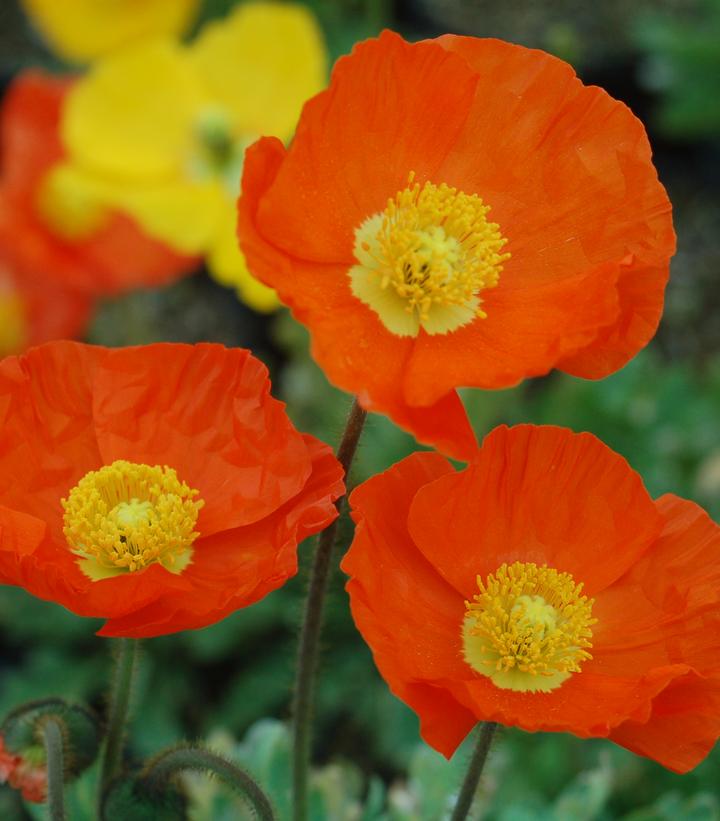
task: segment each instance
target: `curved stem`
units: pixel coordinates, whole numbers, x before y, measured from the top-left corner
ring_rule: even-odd
[[[152,790],[161,790],[167,781],[176,773],[186,770],[205,772],[215,775],[245,799],[251,806],[260,821],[275,821],[276,816],[269,799],[264,792],[251,776],[243,770],[220,756],[200,746],[189,745],[171,749],[159,754],[147,767],[143,773],[142,780]]]
[[[294,736],[293,743],[293,818],[297,821],[306,821],[308,813],[308,776],[310,759],[312,711],[324,604],[330,569],[330,562],[338,528],[339,516],[319,536],[313,562],[300,637],[293,703]],[[337,453],[337,457],[345,472],[346,482],[367,414],[354,399]],[[346,496],[335,502],[339,513]]]
[[[44,718],[42,728],[47,764],[47,798],[50,817],[51,821],[65,821],[64,796],[64,752],[63,729],[60,720],[51,716]]]
[[[101,794],[120,769],[133,680],[138,651],[138,642],[133,639],[118,639],[116,643],[116,657],[107,724],[107,732],[102,761],[100,784]]]
[[[498,725],[494,722],[484,722],[480,727],[476,745],[450,821],[465,821],[470,810],[477,791],[480,778]]]

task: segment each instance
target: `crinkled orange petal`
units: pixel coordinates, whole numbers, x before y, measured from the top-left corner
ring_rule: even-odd
[[[44,540],[47,530],[47,526],[45,522],[30,515],[13,510],[0,505],[0,579],[7,579],[15,576],[18,571],[18,565],[24,557],[32,554]]]
[[[598,326],[595,337],[582,349],[559,360],[558,367],[579,376],[598,379],[618,369],[653,337],[662,312],[664,290],[675,245],[670,202],[651,162],[651,150],[642,124],[627,107],[596,86],[583,86],[567,63],[541,51],[526,49],[498,40],[446,35],[437,42],[462,57],[479,73],[476,96],[463,132],[441,171],[449,184],[471,183],[492,207],[491,218],[501,225],[512,253],[501,278],[506,282],[541,282],[546,279],[561,280],[574,273],[627,259],[616,291],[621,308],[619,319],[605,328]],[[605,282],[608,289],[616,290],[612,281]]]
[[[198,490],[204,502],[197,527],[204,536],[258,521],[299,493],[311,473],[311,462],[305,443],[288,418],[283,404],[271,396],[267,369],[245,349],[228,349],[216,344],[183,345],[159,344],[106,352],[100,362],[94,381],[93,420],[104,464],[120,459],[149,464],[168,464],[177,471],[179,478]]]
[[[317,262],[353,264],[354,231],[368,216],[384,209],[388,199],[407,186],[409,173],[413,171],[422,179],[433,175],[453,147],[465,119],[477,82],[474,73],[460,59],[433,43],[411,46],[394,33],[384,32],[379,39],[356,44],[351,56],[340,59],[334,67],[330,89],[311,99],[306,105],[286,157],[264,197],[257,214],[258,233],[290,255]],[[301,292],[292,295],[301,301]]]
[[[476,461],[463,472],[454,472],[418,490],[409,510],[408,529],[419,549],[448,582],[468,599],[477,591],[476,576],[486,577],[504,563],[520,561],[547,565],[572,574],[576,582],[583,582],[588,595],[593,596],[623,574],[649,547],[663,523],[638,474],[631,470],[626,461],[591,434],[576,434],[559,427],[522,425],[511,428],[501,426],[486,437]],[[462,549],[448,550],[447,544],[455,544]]]
[[[672,682],[653,702],[651,717],[645,722],[628,721],[613,730],[610,735],[611,740],[638,754],[652,758],[671,770],[682,774],[694,768],[711,752],[720,733],[720,677],[704,678],[694,673],[689,673]]]
[[[356,624],[373,651],[376,663],[383,674],[399,668],[404,679],[433,679],[453,675],[462,676],[469,672],[461,656],[461,624],[465,609],[462,597],[441,578],[431,564],[422,557],[408,535],[407,518],[409,508],[418,488],[453,471],[446,459],[435,453],[417,453],[364,483],[351,494],[350,502],[356,527],[352,545],[340,567],[351,578],[347,583],[353,616]]]
[[[54,533],[62,533],[62,508],[59,502],[86,472],[99,467],[100,457],[92,421],[92,381],[103,350],[68,342],[59,342],[33,349],[22,357],[7,357],[0,364],[0,501],[9,508],[43,519]]]
[[[641,262],[633,255],[631,264],[621,265],[617,289],[620,309],[619,320],[600,330],[595,339],[585,347],[562,358],[557,367],[568,374],[589,379],[600,379],[617,371],[654,336],[663,311],[665,287],[669,272],[667,261],[661,258],[658,262]],[[672,224],[668,222],[665,228],[668,238],[666,242],[667,248],[674,244]]]
[[[720,562],[720,528],[694,503],[667,494],[654,504],[664,520],[662,530],[649,549],[618,579],[597,598],[593,611],[599,620],[594,632],[594,666],[612,674],[668,664],[688,664],[704,675],[720,673],[717,638],[720,634]]]
[[[483,296],[483,307],[488,317],[462,327],[450,334],[432,336],[422,333],[418,337],[405,373],[403,385],[405,402],[419,406],[433,402],[454,386],[470,384],[476,387],[492,387],[513,385],[529,376],[545,374],[554,367],[562,353],[576,350],[596,337],[598,327],[611,324],[618,315],[618,300],[614,285],[619,276],[620,265],[605,265],[559,281],[542,282],[519,288],[514,287],[509,277],[502,276],[499,286]]]
[[[630,675],[626,676],[604,675],[583,671],[575,674],[555,690],[547,693],[524,693],[496,687],[487,677],[478,676],[473,680],[456,680],[444,682],[450,692],[481,721],[495,721],[510,726],[518,726],[527,731],[569,732],[580,737],[607,737],[613,729],[628,720],[647,721],[651,714],[654,699],[676,680],[688,674],[689,668],[683,664],[650,669],[642,676]]]

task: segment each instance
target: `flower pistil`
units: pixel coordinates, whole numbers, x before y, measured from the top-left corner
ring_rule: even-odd
[[[72,551],[81,558],[79,564],[84,573],[92,579],[97,580],[143,569],[153,563],[158,562],[171,572],[180,574],[191,561],[193,543],[199,534],[195,529],[199,511],[205,502],[196,499],[198,492],[179,480],[174,469],[164,466],[152,466],[117,460],[110,465],[86,474],[62,501],[64,512],[64,533]]]
[[[497,224],[488,221],[487,215],[490,209],[477,194],[469,195],[444,183],[437,185],[427,181],[422,187],[411,172],[406,188],[390,199],[384,211],[370,216],[356,229],[354,254],[359,264],[350,269],[351,288],[355,296],[373,309],[391,333],[401,336],[417,336],[421,327],[429,334],[445,334],[486,315],[479,292],[497,286],[504,262],[511,256],[502,250],[507,243]]]
[[[484,582],[478,577],[479,592],[472,602],[467,602],[462,631],[464,658],[475,671],[488,676],[498,688],[527,692],[548,692],[558,687],[574,673],[580,671],[580,663],[593,657],[588,651],[592,646],[592,625],[598,621],[592,617],[593,600],[582,594],[583,584],[575,582],[570,574],[532,563],[516,562],[512,565],[504,564]]]

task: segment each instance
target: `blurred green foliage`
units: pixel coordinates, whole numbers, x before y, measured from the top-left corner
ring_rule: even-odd
[[[642,15],[636,22],[633,33],[636,43],[648,55],[640,77],[651,91],[663,94],[658,113],[658,126],[665,134],[683,139],[720,137],[720,0],[704,0],[693,19],[683,22],[660,13]]]

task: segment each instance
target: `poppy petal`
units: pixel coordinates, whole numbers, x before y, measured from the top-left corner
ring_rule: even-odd
[[[609,674],[669,664],[686,664],[703,674],[720,673],[716,638],[720,633],[720,567],[715,560],[720,553],[720,528],[694,503],[667,494],[655,503],[664,520],[663,530],[647,552],[620,578],[599,596],[592,611],[599,621],[594,629],[593,666]]]
[[[450,464],[437,453],[417,453],[364,483],[351,494],[350,503],[356,528],[352,545],[342,562],[341,569],[351,577],[347,584],[355,623],[372,649],[378,668],[391,680],[391,687],[399,686],[391,671],[402,670],[401,680],[442,678],[454,671],[459,677],[471,673],[461,656],[461,630],[464,608],[463,598],[441,579],[432,566],[424,560],[408,535],[406,523],[408,510],[418,488],[452,471]]]
[[[465,62],[431,42],[411,46],[394,33],[385,32],[379,38],[356,45],[350,58],[340,58],[333,71],[331,89],[316,96],[306,105],[288,154],[265,196],[257,215],[258,232],[290,255],[317,262],[353,264],[354,231],[366,218],[386,207],[388,198],[407,186],[409,173],[414,171],[421,179],[431,176],[451,149],[463,124],[477,81]],[[442,122],[442,128],[429,127],[430,123]]]
[[[492,207],[492,219],[500,224],[513,256],[503,272],[503,282],[542,282],[546,277],[562,281],[569,272],[595,268],[603,280],[603,265],[627,259],[616,291],[621,310],[619,321],[596,329],[595,338],[581,351],[564,356],[558,366],[578,376],[597,379],[619,368],[654,335],[661,313],[669,259],[675,248],[670,202],[651,162],[651,152],[643,126],[625,105],[613,99],[600,88],[582,85],[568,64],[550,55],[497,40],[446,35],[437,42],[462,57],[479,73],[476,96],[463,132],[442,171],[450,185],[460,179],[474,187]],[[609,279],[604,286],[614,292],[617,286]]]
[[[197,489],[204,502],[197,527],[206,535],[247,524],[267,516],[299,492],[312,472],[307,446],[286,415],[283,404],[271,397],[267,369],[246,350],[229,350],[220,345],[155,345],[106,352],[99,364],[94,384],[93,420],[104,464],[120,459],[174,467],[179,477]],[[203,384],[202,392],[190,387]]]
[[[547,693],[524,693],[496,687],[487,677],[479,676],[474,680],[443,682],[460,703],[473,711],[478,721],[494,721],[511,726],[519,726],[528,731],[570,732],[581,737],[607,737],[613,729],[629,719],[645,723],[651,715],[654,699],[673,682],[688,674],[689,668],[683,664],[650,670],[643,677],[629,676],[603,676],[584,671],[574,675],[555,690]]]
[[[611,740],[639,755],[654,759],[666,767],[680,774],[687,772],[699,764],[712,750],[720,733],[720,677],[705,679],[694,673],[689,673],[673,681],[653,700],[651,717],[647,721],[641,722],[628,721],[613,730],[610,735]]]
[[[21,358],[9,357],[0,362],[0,450],[3,468],[0,472],[0,497],[4,505],[39,518],[48,523],[55,532],[61,532],[63,511],[60,501],[86,472],[97,467],[101,458],[92,425],[92,407],[91,382],[101,354],[99,350],[69,342],[60,342],[49,348],[34,348]]]
[[[498,427],[485,439],[475,462],[464,471],[449,474],[419,489],[410,507],[408,529],[418,548],[447,581],[468,599],[477,592],[475,578],[493,573],[502,563],[533,562],[570,573],[591,597],[619,577],[647,550],[663,523],[640,478],[623,459],[590,434],[576,434],[558,427],[521,425],[512,428]],[[463,550],[447,551],[447,543],[462,545]],[[613,548],[623,543],[622,552]]]

